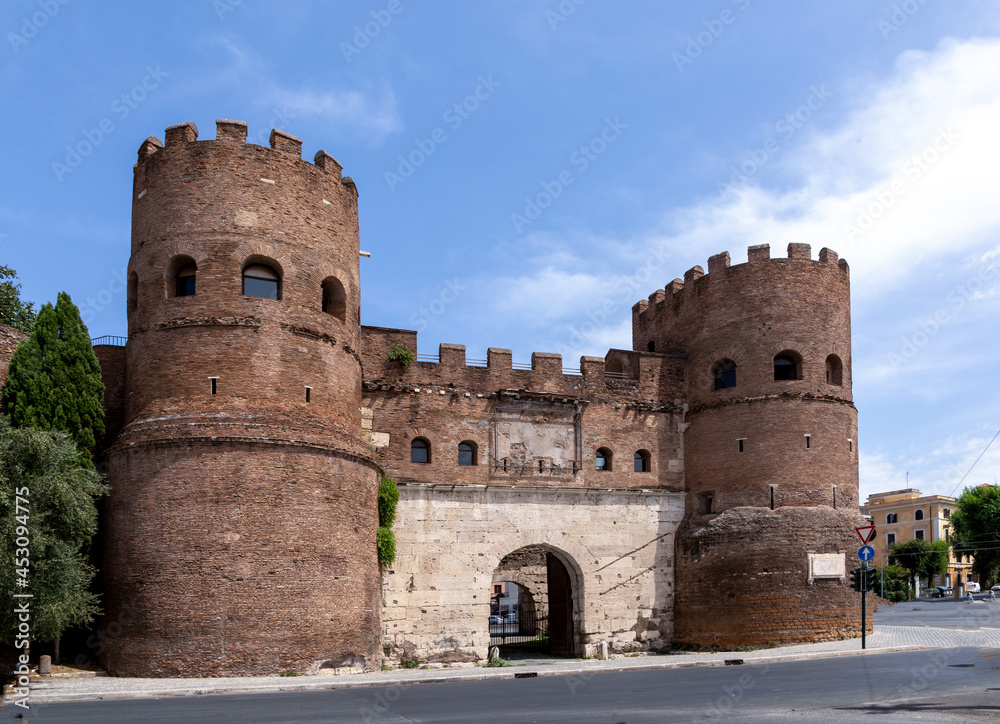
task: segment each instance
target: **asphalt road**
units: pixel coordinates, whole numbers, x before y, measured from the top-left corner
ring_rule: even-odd
[[[527,668],[512,669],[510,680],[260,695],[191,697],[36,705],[28,713],[8,704],[0,714],[0,721],[15,721],[19,712],[31,723],[76,724],[205,722],[276,723],[459,723],[519,724],[529,722],[564,722],[576,724],[630,724],[724,720],[728,722],[870,722],[875,715],[880,722],[924,722],[993,721],[1000,717],[1000,659],[978,649],[956,649],[822,659],[785,663],[637,672],[617,672],[585,676],[513,679],[513,673],[527,673]]]
[[[978,602],[981,597],[977,597],[977,604],[968,604],[965,599],[958,601],[951,599],[938,599],[920,600],[896,604],[890,607],[881,607],[875,616],[875,625],[906,626],[970,630],[986,626],[995,628],[1000,626],[1000,610],[995,610],[988,604],[984,605]]]

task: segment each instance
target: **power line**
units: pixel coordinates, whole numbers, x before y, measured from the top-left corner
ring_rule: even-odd
[[[1000,434],[1000,430],[999,430],[990,441],[976,460],[967,472],[955,487],[949,497],[954,497],[954,494],[971,472],[972,470],[987,451]]]

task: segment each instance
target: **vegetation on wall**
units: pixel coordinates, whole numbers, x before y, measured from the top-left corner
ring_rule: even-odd
[[[387,362],[406,368],[416,360],[416,355],[409,349],[401,344],[396,344],[390,351],[387,356]]]
[[[384,567],[388,567],[395,561],[396,553],[396,546],[395,535],[391,529],[395,519],[399,496],[397,484],[391,478],[382,477],[380,483],[378,497],[379,525],[377,533],[378,562]]]

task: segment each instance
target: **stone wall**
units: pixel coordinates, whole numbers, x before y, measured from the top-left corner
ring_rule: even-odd
[[[562,489],[537,487],[402,484],[396,526],[397,560],[383,576],[383,608],[384,646],[387,657],[393,661],[452,662],[484,659],[487,654],[490,592],[495,571],[504,556],[526,546],[537,546],[555,555],[567,568],[573,583],[575,646],[576,655],[592,655],[594,644],[605,640],[613,652],[635,651],[666,645],[673,637],[674,533],[683,515],[683,494],[663,491]]]

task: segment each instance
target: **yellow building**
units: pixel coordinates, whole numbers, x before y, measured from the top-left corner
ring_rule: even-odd
[[[938,495],[921,496],[919,490],[910,488],[871,495],[861,509],[862,514],[870,518],[877,531],[877,537],[870,543],[875,549],[875,565],[884,565],[887,561],[886,549],[894,543],[914,539],[921,539],[931,542],[939,540],[950,541],[950,516],[957,508],[957,501],[953,497]],[[961,586],[963,590],[971,572],[972,556],[967,554],[956,556],[953,550],[949,550],[949,566],[944,576],[936,576],[927,585]]]

